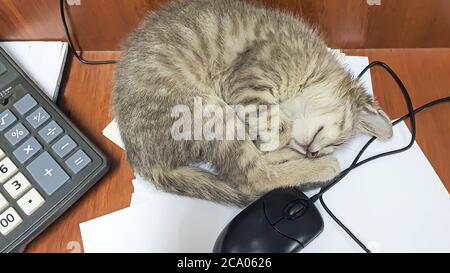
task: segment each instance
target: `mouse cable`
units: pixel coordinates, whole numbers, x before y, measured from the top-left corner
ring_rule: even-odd
[[[379,154],[366,159],[360,162],[358,162],[361,157],[367,149],[376,139],[376,137],[372,137],[363,147],[359,152],[349,167],[344,170],[327,185],[325,187],[321,188],[320,192],[315,195],[311,198],[312,202],[317,201],[317,199],[330,189],[340,181],[352,170],[370,161],[386,156],[402,152],[408,150],[414,143],[416,134],[416,130],[415,113],[410,96],[406,88],[403,83],[396,74],[387,64],[377,61],[376,61],[369,64],[360,74],[357,78],[361,78],[368,70],[374,66],[380,66],[384,68],[394,79],[399,87],[404,97],[408,110],[408,114],[403,117],[405,119],[408,118],[411,120],[411,138],[409,143],[405,147],[395,150]],[[393,126],[394,126],[403,120],[402,118],[393,122]]]
[[[411,141],[403,148],[380,154],[370,157],[360,162],[358,162],[365,151],[377,137],[372,137],[364,146],[360,151],[350,166],[343,171],[326,186],[321,189],[319,193],[311,197],[312,203],[319,199],[324,209],[337,224],[367,253],[371,252],[330,210],[323,199],[323,194],[330,189],[340,181],[352,170],[362,165],[379,158],[390,155],[399,153],[408,150],[414,144],[416,136],[416,128],[415,115],[424,110],[442,103],[450,102],[450,97],[447,97],[432,101],[414,110],[411,101],[408,91],[400,79],[390,67],[384,63],[376,61],[368,65],[360,74],[357,78],[361,78],[368,70],[374,66],[381,66],[392,76],[401,90],[408,108],[408,114],[393,122],[393,126],[407,119],[411,119]]]
[[[69,45],[70,48],[73,54],[81,63],[91,65],[97,65],[112,64],[116,64],[119,62],[114,60],[109,60],[93,61],[87,60],[82,57],[80,51],[80,54],[77,52],[71,38],[66,19],[65,10],[65,4],[64,4],[66,0],[60,0],[60,13],[65,32]]]
[[[371,253],[371,252],[353,233],[336,217],[328,207],[325,202],[323,198],[322,194],[318,195],[321,204],[324,209],[330,216],[348,235],[367,253]],[[439,99],[431,102],[416,109],[414,112],[416,114],[424,110],[436,105],[447,102],[448,104],[450,101],[450,97],[444,97],[446,98]],[[402,121],[408,118],[410,116],[406,115],[401,118],[397,121]],[[313,201],[314,203],[317,199],[316,195],[311,198],[315,200]]]

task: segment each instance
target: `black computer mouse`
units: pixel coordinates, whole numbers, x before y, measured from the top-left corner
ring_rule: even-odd
[[[219,236],[214,246],[213,252],[218,253],[286,253],[297,252],[302,249],[322,232],[324,224],[321,215],[310,199],[302,192],[296,188],[279,188],[268,193],[253,203],[237,215],[224,229]]]

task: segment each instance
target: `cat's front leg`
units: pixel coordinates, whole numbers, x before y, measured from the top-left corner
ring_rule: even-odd
[[[286,186],[305,185],[313,183],[323,185],[327,183],[338,175],[340,171],[340,165],[336,158],[330,156],[320,157],[321,158],[310,159],[306,158],[298,160],[291,161],[278,165],[274,168],[278,174],[278,183],[283,184]]]
[[[284,148],[289,144],[291,138],[292,130],[292,123],[283,112],[279,112],[275,114],[275,118],[278,119],[274,126],[265,128],[260,132],[259,137],[255,144],[258,148],[260,150],[264,152],[269,152]]]
[[[303,189],[307,189],[312,186],[317,187],[321,187],[327,184],[340,173],[340,166],[337,160],[333,157],[328,156],[314,159],[308,159],[306,158],[288,161],[280,164],[270,165],[267,166],[269,173],[269,179],[267,180],[258,177],[252,179],[255,188],[262,192],[266,192],[281,187],[288,187],[299,186]]]
[[[248,105],[238,111],[238,118],[245,123],[247,127],[250,136],[259,150],[266,152],[274,151],[284,147],[289,143],[291,137],[292,123],[283,112],[280,111],[279,105],[265,105],[260,102],[257,106],[256,104]]]
[[[252,87],[236,88],[229,88],[233,90],[227,99],[227,103],[233,106],[240,120],[245,124],[251,139],[258,147],[262,151],[273,151],[285,146],[289,143],[291,128],[291,124],[284,113],[280,110],[279,101],[274,95],[270,87],[262,85],[259,86],[252,81]],[[241,82],[241,80],[233,80],[237,82]]]
[[[303,184],[314,183],[324,184],[328,182],[337,176],[341,170],[340,165],[338,161],[335,157],[329,156],[325,156],[320,158],[312,159],[304,159],[309,161],[309,166],[311,171],[303,182]]]
[[[264,160],[269,164],[273,165],[277,164],[281,164],[290,161],[292,161],[301,159],[305,159],[305,156],[294,150],[288,147],[284,147],[275,151],[268,152],[263,155]]]

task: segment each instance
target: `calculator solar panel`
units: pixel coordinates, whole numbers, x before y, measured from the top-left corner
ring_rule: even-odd
[[[107,172],[107,160],[100,150],[93,145],[44,94],[11,59],[4,50],[0,48],[0,252],[17,252],[22,251],[28,243],[55,220],[77,200]]]

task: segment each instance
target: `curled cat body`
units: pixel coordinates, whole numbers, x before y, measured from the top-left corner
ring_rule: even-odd
[[[176,0],[157,11],[149,14],[141,25],[131,34],[124,44],[124,52],[116,73],[112,105],[121,133],[128,159],[135,171],[164,191],[236,206],[244,206],[274,188],[298,186],[302,187],[321,186],[336,176],[340,170],[337,160],[331,156],[334,150],[356,134],[363,133],[386,139],[392,137],[392,128],[389,117],[382,111],[375,100],[367,94],[359,81],[351,76],[335,54],[330,51],[319,33],[299,18],[288,13],[237,0]],[[278,132],[278,141],[262,149],[261,142],[250,138],[232,140],[210,139],[174,139],[173,126],[177,119],[173,114],[174,107],[181,105],[195,113],[195,98],[200,98],[202,103],[228,109],[233,105],[279,106],[279,111],[270,112],[271,118],[280,120],[278,126],[269,130]],[[209,162],[215,167],[213,172],[192,165],[199,162]],[[197,115],[197,121],[201,122],[207,117]]]

